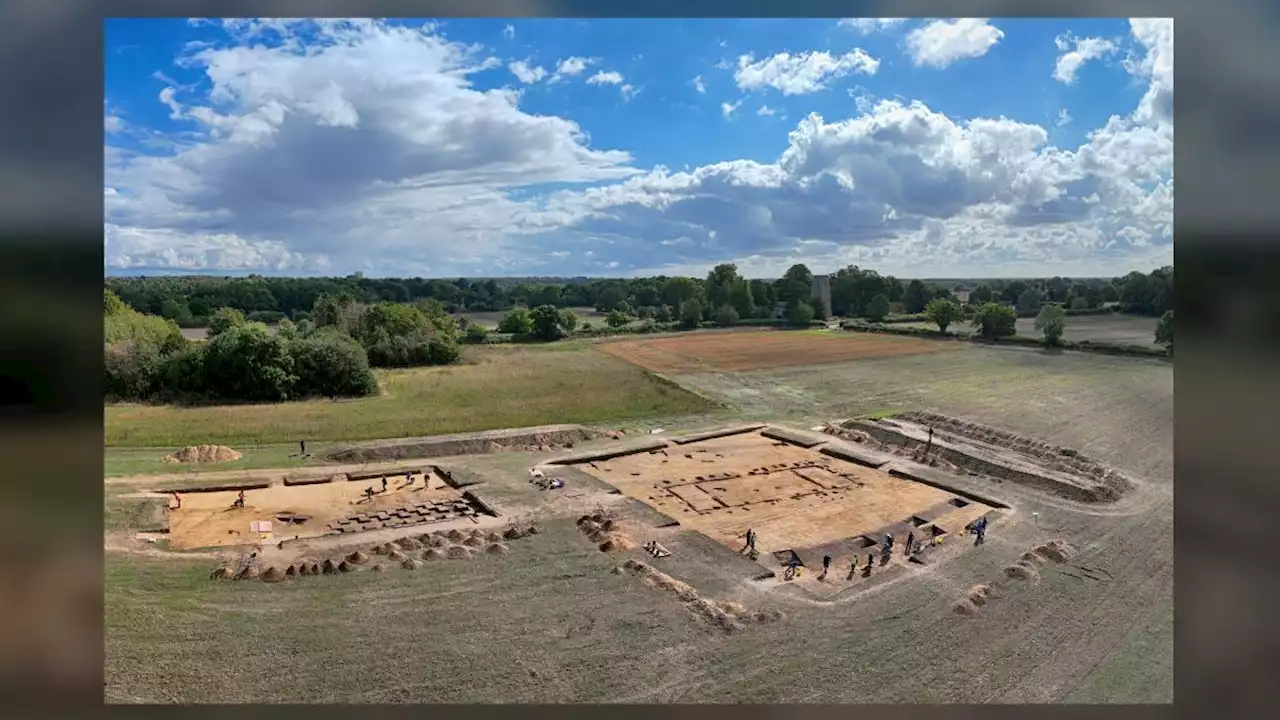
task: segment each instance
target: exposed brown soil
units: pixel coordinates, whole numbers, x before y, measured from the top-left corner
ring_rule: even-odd
[[[500,543],[494,543],[487,546],[484,551],[486,554],[495,555],[503,555],[509,553],[509,548],[507,545]]]
[[[285,573],[276,567],[273,566],[268,568],[262,575],[261,578],[264,582],[271,583],[275,583],[283,581],[286,578]]]
[[[216,580],[221,580],[232,579],[234,576],[234,572],[228,567],[224,566],[220,566],[211,573],[210,578]]]
[[[352,564],[360,565],[366,563],[370,560],[370,556],[361,551],[358,550],[353,552],[347,556],[346,561]]]
[[[255,565],[249,565],[241,570],[236,577],[237,580],[257,579],[260,575],[260,569]]]
[[[421,568],[423,565],[422,561],[415,559],[405,559],[401,564],[401,568],[408,570],[415,570]]]
[[[1030,564],[1023,562],[1019,562],[1012,565],[1005,567],[1003,571],[1007,577],[1032,583],[1037,583],[1040,579],[1040,574],[1037,568]]]
[[[346,573],[354,571],[354,566],[346,561],[347,560],[342,560],[338,565],[338,570],[342,573]]]
[[[482,538],[474,536],[470,536],[463,541],[462,544],[467,547],[476,548],[485,546],[485,542]]]
[[[326,559],[321,566],[322,573],[328,575],[337,573],[337,565],[330,559]]]
[[[427,560],[436,560],[445,558],[447,554],[438,548],[433,547],[427,550],[422,553],[422,559]]]
[[[464,559],[472,557],[472,551],[466,547],[458,545],[448,547],[445,551],[446,558],[455,559]]]
[[[863,333],[847,333],[826,335],[779,331],[692,334],[654,339],[608,342],[598,346],[602,352],[652,371],[661,373],[734,372],[845,362],[855,359],[891,357],[953,351],[962,348],[961,343],[944,343],[914,338]]]
[[[233,461],[241,458],[242,454],[229,447],[205,444],[207,445],[188,446],[163,457],[162,461],[168,463],[216,463]]]

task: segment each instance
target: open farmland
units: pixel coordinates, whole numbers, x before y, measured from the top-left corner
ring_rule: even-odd
[[[138,548],[130,533],[163,521],[162,499],[136,500],[139,490],[186,487],[203,475],[107,480],[106,695],[111,702],[1050,702],[1078,698],[1104,702],[1168,702],[1172,696],[1172,365],[1155,360],[918,341],[947,351],[856,357],[839,362],[762,369],[671,372],[674,380],[737,406],[739,415],[807,426],[840,417],[918,410],[939,411],[1087,453],[1138,478],[1137,490],[1113,506],[1083,507],[1014,483],[976,477],[954,481],[1012,505],[979,548],[955,546],[946,558],[915,571],[907,564],[847,582],[842,565],[835,583],[750,580],[761,567],[727,547],[740,527],[663,526],[643,498],[631,500],[648,470],[621,464],[551,470],[568,484],[561,490],[542,492],[529,483],[528,468],[556,459],[556,453],[511,452],[432,459],[480,483],[471,487],[513,522],[537,520],[541,533],[509,543],[506,553],[428,562],[420,568],[297,578],[281,584],[209,581],[208,573],[225,552],[168,553],[161,545]],[[562,371],[640,417],[645,412],[606,385],[643,376],[640,369],[608,356],[627,341],[548,352],[503,347],[476,365],[451,369],[478,374],[463,384],[502,393],[514,377],[543,388]],[[756,611],[778,612],[782,619],[726,632],[688,609],[663,583]],[[457,397],[440,388],[399,406],[395,393],[372,401],[396,410],[414,435],[433,422],[463,423]],[[575,516],[604,508],[634,544],[603,553],[573,525]],[[1067,563],[1043,565],[1030,580],[1009,579],[1002,571],[1036,546],[1060,538],[1077,549]],[[732,443],[709,441],[666,453],[718,472],[714,453],[740,452]],[[680,580],[654,583],[615,569],[627,558],[642,560]],[[972,616],[957,615],[952,604],[979,585],[1000,587]],[[471,421],[489,427],[523,424],[513,412],[491,403]],[[129,434],[139,421],[117,410],[108,417],[109,437]],[[826,340],[818,333],[739,333],[813,344]],[[346,430],[342,414],[313,421],[337,442]],[[762,550],[781,540],[780,519],[762,521]],[[935,502],[932,496],[901,505],[867,527]],[[656,561],[634,545],[659,540],[673,555]],[[635,441],[597,440],[573,451],[587,453]],[[848,477],[874,491],[873,472],[854,470]],[[289,475],[347,470],[335,466],[276,472]],[[715,495],[738,510],[728,485]],[[528,396],[554,405],[552,392]],[[682,412],[669,400],[661,412]],[[683,412],[703,412],[701,401]]]
[[[1064,337],[1067,341],[1117,344],[1122,345],[1144,345],[1157,346],[1154,336],[1158,318],[1130,315],[1115,314],[1111,315],[1084,315],[1067,317]],[[1018,334],[1038,338],[1041,334],[1034,328],[1035,318],[1018,318],[1016,328]],[[936,330],[937,325],[927,322],[896,323],[893,327],[913,327]],[[948,329],[968,332],[972,329],[967,323],[955,323]]]
[[[941,353],[955,349],[952,345],[913,338],[819,331],[750,331],[726,333],[696,333],[670,337],[611,342],[600,345],[600,351],[655,372],[684,373],[704,371],[733,372],[848,362],[852,360],[881,357],[898,357],[918,354]]]
[[[118,405],[105,408],[107,446],[160,447],[212,443],[252,445],[338,440],[346,441],[453,433],[569,422],[594,423],[629,419],[705,413],[713,407],[697,396],[654,378],[636,367],[596,352],[586,345],[549,348],[491,346],[467,348],[467,363],[455,366],[378,371],[381,396],[355,400],[202,407]]]

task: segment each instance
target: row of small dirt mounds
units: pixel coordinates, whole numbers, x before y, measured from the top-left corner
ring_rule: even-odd
[[[535,524],[524,527],[511,526],[502,533],[477,529],[466,532],[456,529],[408,537],[370,547],[365,550],[358,549],[344,556],[321,560],[306,560],[281,568],[272,565],[263,569],[253,559],[238,570],[225,564],[213,570],[210,577],[215,580],[247,580],[258,579],[271,583],[304,576],[329,575],[354,572],[372,564],[370,570],[381,572],[395,565],[408,570],[422,568],[425,562],[449,559],[468,559],[477,554],[504,555],[511,549],[505,542],[536,534],[540,531]]]
[[[1123,473],[1074,449],[1055,445],[1020,436],[1010,432],[983,425],[929,412],[914,411],[900,414],[894,417],[997,447],[1002,447],[1033,458],[1048,468],[1062,472],[1092,477],[1110,488],[1118,496],[1132,489],[1132,479]]]
[[[634,549],[635,543],[622,529],[614,517],[611,511],[598,510],[594,514],[581,516],[576,523],[579,530],[603,552],[624,552]]]
[[[1066,563],[1076,552],[1066,541],[1058,539],[1041,544],[1022,554],[1017,562],[1004,568],[1003,573],[1006,579],[1035,585],[1041,580],[1040,567],[1049,562],[1059,564]],[[988,600],[1001,598],[1009,588],[1000,581],[975,585],[951,606],[955,614],[973,617],[981,614],[980,608],[988,603]]]
[[[243,454],[233,449],[225,446],[204,444],[195,446],[188,446],[167,455],[161,458],[162,462],[169,463],[217,463],[233,461],[241,458]]]
[[[743,629],[747,623],[771,623],[782,619],[785,615],[777,610],[767,610],[751,611],[740,603],[720,601],[702,597],[692,586],[661,571],[644,562],[633,559],[629,559],[611,571],[615,574],[629,573],[642,577],[645,583],[672,593],[698,616],[725,632],[733,632]]]

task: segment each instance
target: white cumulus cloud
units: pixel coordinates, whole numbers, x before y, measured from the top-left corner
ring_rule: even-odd
[[[906,49],[914,64],[923,67],[944,68],[960,60],[982,57],[1004,37],[1004,32],[990,24],[987,19],[963,18],[951,20],[935,20],[909,32],[906,38]]]
[[[824,51],[804,52],[796,54],[780,53],[758,61],[751,55],[740,56],[734,78],[739,88],[748,91],[760,90],[767,87],[777,89],[785,95],[797,95],[813,93],[824,89],[829,81],[853,73],[873,75],[878,71],[880,62],[860,49],[855,49],[843,55],[834,56]]]
[[[530,66],[527,61],[522,60],[510,63],[508,67],[511,72],[521,83],[528,84],[536,83],[547,77],[547,72],[542,66]]]
[[[1074,84],[1077,73],[1084,64],[1090,61],[1100,59],[1115,52],[1118,48],[1117,44],[1109,39],[1096,37],[1076,38],[1066,35],[1060,35],[1055,41],[1056,46],[1062,53],[1058,58],[1052,75],[1054,79],[1065,84]]]

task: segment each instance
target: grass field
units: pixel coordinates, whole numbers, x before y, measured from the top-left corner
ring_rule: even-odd
[[[506,453],[450,459],[449,464],[484,480],[478,491],[502,503],[546,513],[542,534],[513,542],[510,555],[431,564],[424,569],[300,579],[278,585],[210,582],[211,560],[187,561],[108,551],[105,580],[105,696],[108,702],[905,702],[1172,702],[1173,690],[1173,366],[1134,358],[964,345],[946,352],[744,372],[688,372],[673,379],[737,406],[735,415],[807,425],[833,418],[920,409],[956,415],[1079,450],[1138,476],[1145,485],[1140,506],[1128,512],[1080,513],[1006,482],[991,489],[1015,505],[1015,515],[993,527],[983,548],[928,568],[910,582],[886,584],[848,604],[825,606],[758,589],[726,569],[722,546],[681,527],[663,541],[675,552],[663,568],[715,597],[784,610],[785,620],[728,634],[711,629],[664,593],[628,575],[608,572],[626,556],[598,552],[572,525],[574,494],[591,491],[575,480],[559,495],[536,491],[526,479],[533,455]],[[443,390],[419,376],[410,390],[365,402],[388,409],[416,434],[435,432],[426,423],[478,424],[484,427],[574,421],[563,414],[511,422],[560,405],[547,387],[587,387],[600,398],[565,404],[587,415],[612,402],[630,414],[705,412],[705,403],[656,389],[641,403],[630,399],[641,371],[588,346],[562,346],[554,352],[498,347],[479,364],[449,369],[467,391]],[[1042,581],[1010,593],[971,618],[952,615],[949,603],[975,583],[992,581],[1025,550],[1053,538],[1065,538],[1079,550],[1068,565],[1044,567]],[[123,533],[155,520],[122,495],[138,485],[107,483],[105,519],[108,533]],[[202,422],[233,432],[236,421],[267,435],[273,422],[303,423],[282,406],[278,421],[231,409],[182,426],[188,434]],[[177,415],[133,416],[113,407],[107,432],[162,434]],[[327,402],[309,421],[319,427],[393,427],[380,411],[368,420]],[[460,408],[486,395],[514,399]],[[1094,580],[1083,578],[1077,566],[1102,569]]]
[[[1087,315],[1067,317],[1064,339],[1075,342],[1085,341],[1127,345],[1146,345],[1155,346],[1154,333],[1159,318],[1116,314],[1095,316]],[[1017,334],[1032,337],[1042,337],[1034,328],[1035,318],[1018,318],[1016,326]],[[896,323],[893,327],[910,327],[937,330],[936,324],[925,322]],[[972,328],[966,322],[951,325],[949,330],[971,332]]]
[[[468,347],[468,363],[455,366],[378,372],[383,396],[349,401],[315,401],[275,404],[188,408],[169,406],[120,405],[106,407],[106,446],[155,448],[207,443],[235,446],[312,441],[347,441],[429,435],[561,423],[597,423],[629,419],[706,413],[714,408],[702,398],[656,379],[639,368],[597,352],[587,344],[562,346],[551,352],[535,347]]]

